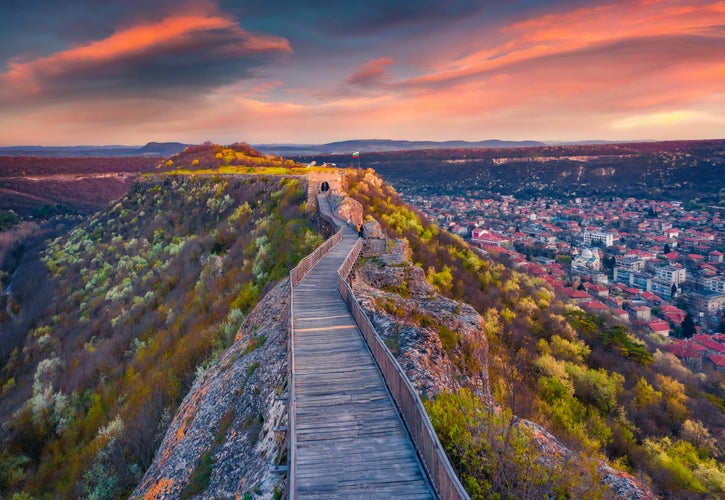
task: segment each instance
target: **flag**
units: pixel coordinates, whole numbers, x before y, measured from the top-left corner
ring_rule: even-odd
[[[352,155],[353,158],[359,158],[360,154],[359,152],[354,152]]]

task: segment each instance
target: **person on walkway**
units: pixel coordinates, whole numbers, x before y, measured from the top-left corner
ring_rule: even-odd
[[[362,224],[358,224],[357,227],[358,234],[361,239],[363,236],[363,228]]]

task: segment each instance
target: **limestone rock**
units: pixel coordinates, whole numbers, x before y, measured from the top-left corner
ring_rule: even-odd
[[[366,239],[385,239],[385,234],[384,234],[380,225],[378,221],[372,220],[374,221],[368,221],[363,224],[364,231],[364,235]]]
[[[482,318],[470,305],[456,302],[434,293],[433,287],[426,281],[424,271],[408,262],[407,245],[392,239],[388,244],[389,253],[364,260],[351,274],[350,281],[355,295],[381,337],[394,355],[413,384],[422,396],[430,398],[443,391],[455,391],[466,386],[492,404],[488,375],[488,342],[482,327]],[[604,462],[597,462],[596,468],[615,498],[639,500],[653,500],[655,496],[631,475],[615,469]],[[528,429],[546,460],[564,463],[580,463],[587,459],[567,448],[541,426],[528,420],[516,418],[515,425]],[[443,348],[441,331],[446,329],[459,335],[456,347],[447,350]],[[480,370],[472,373],[469,366],[460,366],[462,348],[472,358],[480,361]]]
[[[282,435],[274,431],[287,423],[285,404],[276,397],[286,369],[286,348],[289,319],[289,284],[284,282],[268,293],[246,320],[233,345],[219,361],[197,380],[175,416],[151,466],[131,498],[178,498],[189,482],[204,453],[211,452],[213,463],[208,487],[200,496],[206,498],[240,498],[249,493],[252,498],[272,498],[275,488],[283,490],[282,478],[275,470],[275,460],[280,450]],[[225,433],[222,425],[225,421],[229,424]]]
[[[488,378],[488,342],[482,327],[482,318],[470,305],[457,302],[437,294],[426,280],[423,270],[410,264],[404,257],[407,252],[405,245],[393,245],[395,252],[367,260],[350,276],[353,290],[359,302],[370,318],[378,333],[391,350],[416,389],[425,397],[430,398],[443,391],[456,391],[462,386],[469,387],[486,400],[492,400]],[[459,339],[448,354],[441,341],[440,330],[448,332]],[[457,364],[453,361],[463,359],[462,350],[468,351],[477,362],[468,366]]]
[[[334,193],[329,195],[329,198],[333,212],[337,216],[344,221],[350,221],[350,223],[356,226],[363,222],[363,207],[359,202],[351,198],[338,194]]]

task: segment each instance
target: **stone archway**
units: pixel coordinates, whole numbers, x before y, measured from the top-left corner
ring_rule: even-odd
[[[329,191],[330,187],[329,183],[327,181],[323,181],[325,182],[322,182],[320,189],[321,192],[325,192]]]

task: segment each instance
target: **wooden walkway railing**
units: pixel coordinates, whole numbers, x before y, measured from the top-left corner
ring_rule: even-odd
[[[332,217],[327,199],[321,195],[318,199],[321,216],[330,222],[338,230],[333,236],[289,273],[291,282],[294,287],[341,241],[355,241],[335,273],[338,291],[374,359],[387,387],[387,392],[392,398],[418,455],[418,459],[423,466],[437,497],[445,499],[465,499],[469,498],[457,477],[440,444],[417,393],[390,352],[377,336],[373,327],[354,296],[346,280],[360,253],[362,246],[362,240],[357,239],[351,229],[343,227],[343,223]],[[304,496],[304,492],[299,492],[298,470],[297,402],[295,372],[295,314],[296,308],[293,291],[291,300],[289,357],[290,369],[288,405],[289,410],[288,497],[293,499]],[[428,496],[421,491],[417,475],[409,465],[395,463],[397,476],[394,470],[391,476],[392,489],[378,491],[378,495],[385,491],[396,496],[416,498]],[[334,497],[342,491],[347,495],[372,497],[376,494],[374,489],[366,490],[357,485],[358,490],[329,490],[330,496]],[[325,489],[310,488],[308,480],[306,492],[316,497],[324,496]],[[379,446],[380,460],[385,460],[386,445]],[[349,328],[338,324],[329,328]],[[378,456],[372,456],[372,460],[376,460]],[[356,449],[353,442],[351,450]]]
[[[290,293],[289,333],[288,340],[288,459],[287,497],[291,499],[295,499],[296,485],[296,431],[295,412],[289,410],[295,408],[294,377],[294,372],[293,368],[295,364],[294,351],[294,294]],[[332,248],[340,242],[343,236],[342,228],[336,223],[332,217],[320,210],[320,216],[328,222],[336,232],[333,236],[328,239],[310,254],[302,259],[295,268],[290,271],[290,287],[295,287],[319,262]],[[318,195],[318,206],[323,195]]]
[[[430,420],[415,389],[387,347],[377,335],[372,324],[355,297],[346,279],[355,263],[362,248],[362,240],[359,240],[339,270],[338,279],[338,289],[362,333],[391,393],[436,492],[439,498],[448,499],[470,499],[454,471],[437,436]]]

